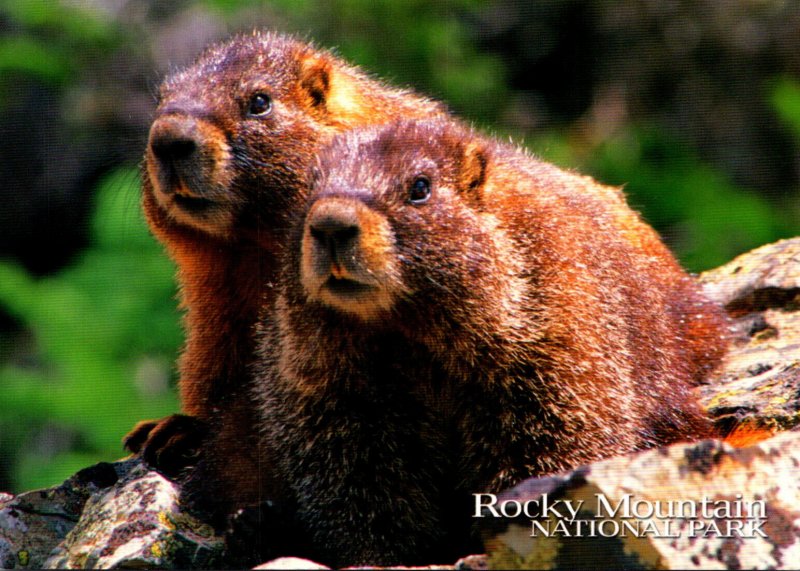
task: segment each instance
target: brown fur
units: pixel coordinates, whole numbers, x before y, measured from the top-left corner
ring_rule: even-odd
[[[143,204],[149,224],[176,263],[187,339],[180,361],[180,389],[183,412],[201,422],[188,421],[181,415],[140,423],[125,440],[132,451],[143,451],[149,462],[172,470],[182,464],[183,448],[196,443],[205,431],[204,423],[213,420],[212,434],[248,434],[253,426],[249,408],[235,405],[250,397],[244,388],[254,351],[253,330],[260,309],[271,304],[278,236],[285,232],[288,212],[306,196],[308,167],[316,157],[317,147],[344,129],[378,123],[397,117],[420,117],[444,113],[440,105],[406,91],[388,87],[328,53],[278,33],[252,33],[208,49],[194,64],[168,78],[161,87],[159,104],[151,130],[144,169]],[[272,107],[263,115],[253,114],[253,95],[268,95]],[[221,464],[227,465],[231,454],[225,441],[216,453]],[[240,407],[246,414],[232,413]]]
[[[263,401],[264,448],[272,452],[285,496],[297,504],[297,518],[312,547],[307,554],[333,565],[449,562],[475,548],[469,529],[469,493],[503,490],[529,476],[548,474],[612,455],[709,435],[710,424],[691,395],[690,386],[717,364],[725,348],[725,320],[720,309],[705,299],[650,227],[628,208],[620,191],[541,162],[508,145],[496,143],[443,119],[355,131],[341,136],[322,152],[313,194],[288,243],[275,310],[264,315],[259,396]],[[431,197],[424,199],[425,180],[430,181]]]

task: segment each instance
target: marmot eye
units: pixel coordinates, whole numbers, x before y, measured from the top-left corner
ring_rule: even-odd
[[[255,93],[250,100],[248,110],[248,114],[252,116],[262,116],[268,114],[272,109],[272,103],[270,97],[263,93]]]
[[[431,188],[429,178],[422,176],[415,178],[411,185],[409,191],[409,201],[413,204],[422,204],[428,201],[431,195]]]

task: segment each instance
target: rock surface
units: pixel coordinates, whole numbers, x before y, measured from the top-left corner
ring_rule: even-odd
[[[490,569],[558,569],[585,568],[588,563],[599,569],[800,569],[800,478],[800,433],[786,433],[749,448],[736,449],[717,441],[683,444],[599,462],[563,475],[529,480],[497,498],[494,508],[501,517],[494,517],[490,508],[482,509]],[[526,502],[531,516],[503,517],[499,507],[506,505],[507,515]],[[576,507],[583,501],[574,520],[566,505]],[[550,507],[545,517],[540,517],[546,501]],[[533,524],[535,518],[542,527]]]
[[[472,555],[461,559],[453,565],[435,565],[420,567],[392,567],[391,570],[404,571],[445,571],[449,570],[458,571],[482,571],[488,569],[488,561],[485,555]],[[282,557],[257,566],[253,569],[268,570],[289,570],[300,569],[307,570],[318,569],[322,570],[331,568],[309,560],[292,557]],[[371,569],[389,569],[378,567],[349,567],[344,570],[348,570]]]
[[[800,237],[765,246],[738,257],[726,265],[701,275],[701,281],[708,296],[725,306],[734,323],[734,341],[722,368],[709,384],[700,389],[701,401],[722,428],[730,428],[742,422],[784,431],[800,424]]]
[[[578,519],[610,521],[592,537],[533,536],[531,519],[523,517],[482,518],[488,556],[470,556],[451,566],[434,566],[426,569],[484,569],[489,567],[516,568],[581,568],[590,563],[597,568],[800,568],[800,432],[783,434],[752,447],[736,449],[716,441],[677,446],[599,462],[564,475],[528,480],[497,500],[585,500],[585,507]],[[0,494],[0,568],[213,568],[227,563],[223,539],[180,508],[177,486],[132,458],[112,464],[104,463],[83,470],[58,487],[16,495]],[[799,237],[760,248],[700,277],[709,295],[724,304],[732,318],[734,341],[723,366],[708,384],[698,388],[702,401],[723,431],[743,423],[780,432],[800,425],[800,241]],[[642,499],[641,509],[669,500],[683,500],[697,507],[704,500],[730,502],[764,502],[766,516],[760,520],[747,511],[732,518],[718,512],[711,517],[639,518],[595,518],[599,493],[613,506],[626,497]],[[643,526],[650,520],[663,527],[668,519],[676,537],[630,536],[603,537],[601,531],[611,531],[624,520]],[[699,536],[699,529],[724,526],[734,520],[766,532],[749,537]],[[311,568],[313,561],[284,558],[265,564],[267,569]],[[560,519],[551,512],[551,526]]]
[[[176,485],[155,472],[149,471],[137,460],[127,460],[112,464],[102,463],[80,472],[60,486],[48,490],[36,491],[0,500],[0,563],[3,568],[127,568],[154,569],[212,567],[222,561],[223,542],[210,528],[182,511],[177,499],[179,491]]]
[[[298,569],[315,570],[328,570],[331,568],[306,559],[291,557],[282,557],[257,566],[253,569],[260,570],[294,570]]]
[[[0,495],[0,568],[11,569],[19,567],[42,568],[51,553],[75,526],[79,520],[88,499],[115,484],[127,466],[102,463],[80,471],[61,485],[47,490],[33,491],[16,496]]]

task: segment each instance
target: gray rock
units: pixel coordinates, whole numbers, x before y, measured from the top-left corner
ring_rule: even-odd
[[[50,554],[75,526],[80,518],[87,500],[94,494],[113,486],[130,466],[131,462],[114,464],[102,463],[80,471],[61,485],[50,489],[27,492],[16,497],[6,494],[0,495],[0,565],[3,569],[43,567]]]
[[[112,488],[93,494],[87,501],[79,521],[56,548],[45,563],[45,568],[121,568],[158,569],[210,567],[220,563],[224,545],[222,539],[216,536],[212,528],[183,511],[179,503],[179,489],[176,484],[136,462],[130,468]]]
[[[800,237],[765,246],[738,257],[726,265],[701,275],[701,280],[708,295],[725,306],[734,323],[732,345],[722,367],[706,386],[699,388],[701,401],[723,430],[732,428],[743,423],[776,431],[789,429],[800,424]]]
[[[477,555],[471,555],[458,560],[454,565],[435,565],[416,567],[394,566],[390,568],[370,566],[364,567],[347,567],[346,570],[352,570],[367,569],[376,570],[387,569],[409,571],[444,571],[448,570],[459,571],[483,571],[488,569],[488,561],[486,555],[481,554]],[[283,557],[262,564],[253,568],[258,569],[287,570],[302,569],[330,569],[330,568],[315,562],[309,560],[292,557]]]
[[[498,497],[490,509],[490,499],[482,499],[484,532],[490,568],[517,569],[562,569],[591,567],[602,569],[800,569],[800,531],[794,522],[800,520],[800,481],[797,477],[800,460],[800,433],[786,433],[749,448],[736,449],[717,441],[683,444],[599,462],[562,475],[529,480]],[[531,517],[516,514],[517,506],[527,505]],[[545,502],[549,502],[547,516],[539,517]],[[573,521],[567,505],[577,509],[577,517]],[[501,517],[493,517],[492,507]],[[500,507],[506,506],[506,518]]]
[[[327,570],[331,568],[306,559],[304,559],[293,557],[283,557],[264,563],[253,568],[257,570]]]
[[[223,540],[213,534],[212,529],[181,510],[178,500],[179,490],[176,485],[155,472],[148,471],[138,460],[125,460],[113,464],[103,463],[81,471],[58,487],[0,499],[0,556],[3,568],[126,568],[157,569],[211,567],[222,562]]]

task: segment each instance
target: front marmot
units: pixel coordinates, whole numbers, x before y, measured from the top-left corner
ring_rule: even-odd
[[[541,162],[511,146],[495,142],[445,120],[400,123],[343,134],[321,153],[312,195],[285,251],[275,310],[264,315],[258,395],[262,403],[264,447],[275,460],[283,495],[298,506],[297,518],[313,546],[306,555],[336,566],[360,564],[418,564],[452,560],[475,549],[469,514],[471,493],[502,490],[529,476],[548,474],[612,455],[705,436],[711,427],[689,390],[718,362],[724,350],[724,319],[720,310],[705,298],[648,225],[627,206],[620,191]]]

